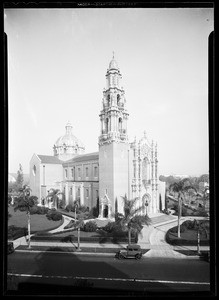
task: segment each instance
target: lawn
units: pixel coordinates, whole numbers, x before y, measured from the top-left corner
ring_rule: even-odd
[[[33,214],[32,216],[31,214],[31,232],[34,232],[47,230],[51,230],[60,226],[63,222],[63,220],[57,221],[48,220],[46,216],[46,215]],[[8,220],[8,226],[15,225],[13,226],[20,227],[26,227],[27,229],[27,213],[25,212],[18,211],[14,212],[14,209],[11,205],[9,208],[9,213],[11,216]]]
[[[191,229],[187,229],[183,232],[180,233],[180,238],[178,238],[178,236],[177,232],[171,232],[171,228],[167,233],[166,236],[166,240],[169,244],[176,245],[197,245],[197,230]],[[209,245],[209,238],[207,238],[205,233],[204,232],[200,232],[200,245]]]

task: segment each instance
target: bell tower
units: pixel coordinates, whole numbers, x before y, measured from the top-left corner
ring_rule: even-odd
[[[106,87],[103,92],[102,107],[101,111],[99,115],[101,124],[101,129],[99,139],[99,182],[100,204],[100,211],[105,211],[106,207],[108,208],[108,217],[110,217],[112,212],[118,211],[119,212],[123,212],[123,202],[121,196],[128,196],[129,178],[129,145],[127,131],[127,122],[129,114],[126,109],[126,100],[124,95],[125,93],[123,89],[120,85],[120,82],[122,77],[113,53],[113,57],[110,63],[106,75]]]

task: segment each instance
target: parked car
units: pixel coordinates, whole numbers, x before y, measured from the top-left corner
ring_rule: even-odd
[[[142,250],[140,246],[135,244],[131,244],[133,245],[128,245],[125,250],[120,250],[116,253],[115,257],[119,259],[130,258],[141,259],[142,255]]]
[[[9,242],[8,240],[7,247],[7,254],[10,254],[14,252],[14,246],[13,242]]]

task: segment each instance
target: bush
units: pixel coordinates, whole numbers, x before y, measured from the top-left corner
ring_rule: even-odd
[[[42,214],[40,215],[47,214],[49,210],[49,208],[41,206],[39,206],[37,212],[37,214]]]
[[[123,214],[117,212],[116,214],[115,212],[115,222],[121,222],[119,221],[123,218]]]
[[[8,239],[9,239],[13,240],[21,237],[26,235],[27,233],[27,228],[23,227],[24,228],[20,227],[17,227],[13,225],[12,225],[8,227]]]
[[[70,211],[74,212],[74,206],[72,204],[68,204],[65,209],[67,212],[72,212]]]
[[[52,210],[49,210],[46,216],[49,220],[58,221],[62,219],[62,214],[54,209],[50,209]]]
[[[93,221],[89,221],[88,223],[87,221],[84,225],[83,230],[86,232],[95,232],[97,228],[97,224]]]
[[[189,220],[187,220],[183,222],[182,225],[183,226],[188,229],[194,229],[194,219],[193,221]]]
[[[58,204],[58,207],[62,209],[66,208],[65,207],[65,200],[63,199],[61,199]]]
[[[82,205],[79,207],[79,211],[83,213],[88,212],[89,212],[89,207],[85,206],[86,205]]]
[[[36,206],[34,206],[30,208],[30,212],[31,216],[32,214],[36,214],[38,211],[38,207]]]
[[[29,200],[33,201],[33,202],[36,206],[38,203],[38,197],[36,196],[31,196],[30,195]]]
[[[172,228],[168,231],[172,233],[177,233],[178,231],[178,226],[176,226]],[[186,228],[185,226],[181,225],[180,226],[180,231],[181,233],[185,232]]]
[[[98,209],[95,205],[94,208],[93,206],[89,212],[89,218],[97,218],[99,214],[98,211]]]

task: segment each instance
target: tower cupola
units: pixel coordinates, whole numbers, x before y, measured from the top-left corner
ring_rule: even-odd
[[[114,57],[114,52],[113,57],[109,64],[109,68],[107,69],[106,78],[106,87],[103,91],[102,108],[100,115],[101,125],[101,133],[99,139],[99,144],[107,142],[108,143],[112,141],[117,141],[128,142],[127,129],[127,124],[128,114],[126,108],[126,104],[125,93],[122,87],[120,87],[120,81],[122,77],[119,69],[118,64]]]

